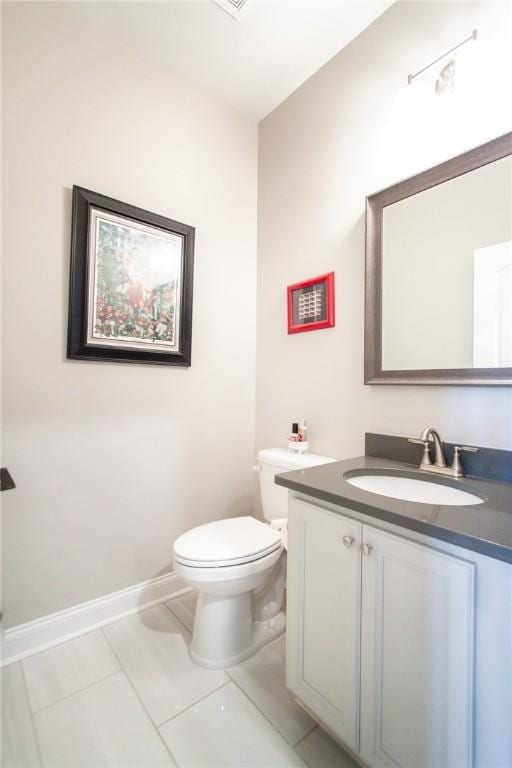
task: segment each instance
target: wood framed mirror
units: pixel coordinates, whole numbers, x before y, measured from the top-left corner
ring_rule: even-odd
[[[368,197],[366,204],[365,384],[454,385],[512,386],[512,136],[511,132]]]

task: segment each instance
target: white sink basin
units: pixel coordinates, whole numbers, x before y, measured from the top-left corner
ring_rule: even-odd
[[[483,499],[471,493],[448,485],[411,478],[386,475],[367,474],[361,475],[345,476],[345,480],[350,484],[366,491],[392,498],[434,505],[473,505],[482,503]]]

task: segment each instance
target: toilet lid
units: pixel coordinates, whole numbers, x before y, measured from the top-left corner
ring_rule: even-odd
[[[240,564],[262,558],[279,548],[282,543],[281,535],[278,531],[250,516],[245,516],[211,522],[192,529],[181,536],[174,542],[174,556],[180,562],[198,567],[214,567]]]

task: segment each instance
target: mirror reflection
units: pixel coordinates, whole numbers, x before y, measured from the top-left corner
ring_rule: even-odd
[[[383,209],[382,256],[382,370],[401,370],[512,367],[512,157],[508,156],[387,206]]]

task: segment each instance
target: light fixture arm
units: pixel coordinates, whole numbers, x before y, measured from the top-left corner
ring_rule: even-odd
[[[476,41],[478,37],[478,30],[474,29],[469,37],[468,37],[444,53],[433,61],[422,68],[415,73],[408,75],[408,84],[411,84],[414,79],[446,57],[461,47],[469,42]]]

